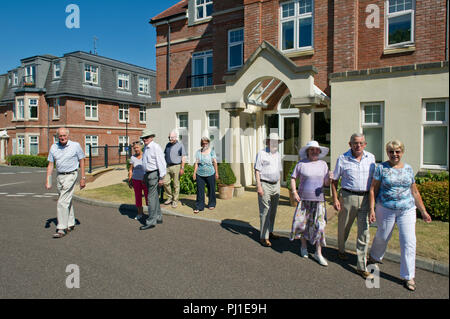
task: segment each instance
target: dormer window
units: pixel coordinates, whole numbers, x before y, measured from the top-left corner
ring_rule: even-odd
[[[88,83],[94,84],[98,84],[98,67],[92,65],[86,64],[85,65],[85,72],[84,70],[85,76],[85,82]]]
[[[53,64],[54,78],[56,79],[60,78],[61,74],[61,66],[60,62],[56,62]]]
[[[196,20],[201,20],[209,18],[212,16],[213,8],[213,1],[211,0],[195,0],[195,10]]]
[[[129,78],[130,78],[129,74],[124,73],[122,72],[118,72],[118,88],[124,90],[129,90]]]

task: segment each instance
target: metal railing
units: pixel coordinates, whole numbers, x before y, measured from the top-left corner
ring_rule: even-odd
[[[207,74],[195,75],[191,75],[187,77],[187,88],[199,87],[208,86],[213,84],[213,76],[212,72]]]
[[[103,167],[107,168],[111,165],[126,164],[128,159],[131,157],[131,147],[126,145],[113,146],[106,145],[102,146],[93,146],[89,147],[89,157],[88,155],[89,163],[89,168],[88,172],[91,173],[94,168],[99,168]]]

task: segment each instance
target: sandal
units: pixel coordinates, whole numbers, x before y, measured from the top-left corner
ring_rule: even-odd
[[[271,247],[272,245],[270,241],[266,239],[261,239],[260,242],[261,245],[265,247]]]
[[[199,212],[199,210],[194,210],[193,212],[194,214],[198,214]]]
[[[61,238],[67,235],[67,231],[63,229],[59,230],[57,230],[57,231],[53,236],[53,238],[58,239],[56,238]]]
[[[75,226],[71,226],[67,228],[66,231],[69,232],[73,231],[75,228]]]
[[[415,291],[416,289],[416,285],[414,281],[412,280],[405,280],[404,283],[404,287],[410,291]]]

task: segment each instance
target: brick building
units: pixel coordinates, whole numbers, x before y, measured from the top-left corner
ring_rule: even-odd
[[[404,141],[407,150],[404,159],[417,171],[428,169],[448,170],[448,146],[448,2],[443,0],[424,1],[406,0],[226,0],[183,0],[151,19],[157,35],[156,52],[156,91],[158,103],[151,103],[148,124],[164,137],[170,127],[176,127],[191,154],[198,148],[199,136],[210,135],[221,158],[231,162],[239,181],[245,185],[253,183],[252,162],[269,130],[277,130],[284,140],[280,147],[286,172],[297,159],[298,149],[312,138],[332,148],[327,160],[333,167],[338,155],[347,150],[349,136],[355,132],[364,132],[369,143],[367,149],[375,154],[378,161],[387,160],[383,145],[394,138]]]
[[[147,114],[145,105],[155,100],[155,71],[104,57],[79,51],[66,54],[62,57],[43,55],[22,59],[21,65],[0,77],[0,132],[4,132],[1,138],[1,160],[12,154],[45,154],[56,139],[56,130],[60,127],[67,127],[70,131],[70,138],[79,143],[88,155],[89,150],[88,146],[120,146],[138,140],[141,132],[146,126]],[[100,157],[97,150],[93,150],[93,155]]]

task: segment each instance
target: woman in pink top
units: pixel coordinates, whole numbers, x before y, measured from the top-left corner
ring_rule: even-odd
[[[295,199],[298,203],[294,214],[290,241],[301,238],[301,246],[300,255],[305,258],[308,258],[307,241],[316,246],[316,250],[314,257],[321,266],[328,266],[326,259],[322,256],[321,247],[326,246],[325,237],[326,213],[326,208],[323,190],[323,186],[330,186],[330,174],[326,162],[320,159],[328,155],[329,148],[319,146],[318,142],[314,141],[310,141],[300,151],[300,160],[297,164],[291,177],[291,188]],[[296,189],[296,179],[300,179],[298,189]]]

